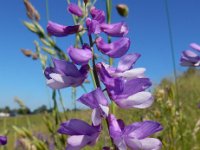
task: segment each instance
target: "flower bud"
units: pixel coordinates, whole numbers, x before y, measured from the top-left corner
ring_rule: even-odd
[[[31,50],[23,49],[22,47],[21,51],[26,57],[30,57],[32,55],[32,51]]]
[[[24,4],[26,8],[27,13],[26,11],[28,17],[32,20],[40,21],[38,20],[40,20],[40,16],[38,12],[34,7],[28,0],[24,0]]]
[[[117,10],[119,14],[120,15],[124,17],[127,17],[128,15],[128,6],[124,4],[118,4],[116,7]]]
[[[84,0],[85,5],[87,5],[87,3],[91,0]]]

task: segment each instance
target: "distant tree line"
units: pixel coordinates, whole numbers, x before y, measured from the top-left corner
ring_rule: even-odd
[[[22,108],[16,108],[12,109],[8,106],[3,107],[5,108],[0,108],[0,112],[8,113],[12,116],[21,115],[33,114],[37,114],[47,112],[52,112],[53,109],[52,108],[48,109],[46,105],[42,105],[40,106],[32,111],[31,112],[30,108],[26,107]]]

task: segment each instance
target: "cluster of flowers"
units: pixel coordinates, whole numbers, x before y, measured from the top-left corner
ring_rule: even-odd
[[[199,67],[200,65],[200,56],[194,52],[190,50],[186,50],[182,52],[182,55],[180,60],[181,64],[181,65],[186,66],[190,66]],[[200,45],[199,45],[195,43],[191,43],[190,46],[191,48],[199,52],[200,52]]]
[[[101,86],[97,84],[97,88],[89,93],[83,95],[77,100],[80,102],[91,108],[93,110],[91,119],[93,120],[91,125],[79,119],[72,119],[61,124],[58,133],[70,135],[67,141],[67,149],[72,150],[76,150],[81,149],[87,145],[94,146],[99,137],[102,130],[102,119],[106,119],[108,126],[110,136],[116,148],[120,150],[125,150],[128,148],[136,150],[142,149],[145,150],[156,150],[161,148],[162,144],[159,139],[147,137],[163,129],[159,122],[150,121],[136,122],[126,126],[121,119],[117,119],[113,114],[109,113],[109,103],[107,98],[109,97],[116,105],[123,109],[134,108],[146,108],[151,106],[154,100],[150,92],[144,91],[151,86],[150,80],[144,76],[145,68],[132,68],[140,56],[141,55],[136,53],[132,54],[125,54],[128,50],[130,46],[130,39],[126,37],[128,30],[127,25],[123,22],[112,24],[107,24],[105,21],[105,12],[94,7],[90,7],[90,14],[91,18],[87,17],[85,21],[86,25],[86,30],[91,41],[93,33],[97,37],[95,41],[90,42],[90,46],[87,44],[83,44],[81,48],[76,48],[72,46],[68,48],[67,52],[72,61],[59,60],[54,58],[52,60],[55,67],[47,67],[44,72],[47,79],[47,85],[54,89],[59,89],[67,87],[76,87],[81,85],[87,77],[90,68],[89,66],[90,60],[93,60],[93,71],[96,72],[97,78],[96,80],[100,80],[104,85],[108,96],[102,91]],[[84,30],[83,25],[65,26],[52,22],[48,22],[47,29],[48,33],[54,36],[60,37],[78,33]],[[94,59],[96,59],[94,54],[93,45],[95,45],[100,52],[112,58],[120,58],[118,65],[116,68],[102,62],[95,64]],[[83,17],[84,15],[81,8],[75,4],[71,3],[68,7],[68,11],[78,17]],[[100,35],[101,32],[113,37],[119,37],[119,39],[110,43],[106,43]]]

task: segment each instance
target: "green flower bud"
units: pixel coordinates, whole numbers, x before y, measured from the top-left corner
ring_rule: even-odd
[[[118,4],[116,7],[117,10],[119,14],[120,15],[124,17],[128,16],[128,6],[124,4]]]

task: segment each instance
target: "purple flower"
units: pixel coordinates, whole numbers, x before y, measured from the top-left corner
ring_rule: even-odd
[[[5,136],[0,136],[0,145],[6,145],[7,143],[7,137]]]
[[[84,65],[88,64],[89,60],[91,59],[93,55],[91,50],[89,46],[85,45],[84,45],[82,49],[72,47],[71,45],[68,49],[69,50],[67,50],[70,57],[75,64],[80,65]]]
[[[93,125],[95,125],[96,126],[101,124],[101,120],[103,116],[105,119],[108,115],[109,110],[108,103],[108,102],[105,96],[100,88],[97,88],[97,89],[89,93],[85,94],[78,99],[78,101],[79,101],[86,105],[92,109],[93,109],[92,115],[92,119]]]
[[[84,28],[80,25],[68,26],[66,26],[55,23],[51,21],[49,21],[47,26],[47,30],[49,34],[54,36],[61,37],[66,36],[71,34],[75,34],[82,31],[83,29]]]
[[[127,79],[126,77],[116,77],[112,76],[108,70],[103,63],[98,63],[96,66],[99,76],[101,80],[105,85],[110,98],[120,107],[123,108],[146,108],[151,106],[154,100],[150,92],[146,92],[145,90],[152,85],[149,79],[147,78],[141,77],[137,77],[139,76],[141,72],[136,73],[132,74],[132,75],[131,79]],[[133,77],[134,74],[134,79]]]
[[[193,66],[197,67],[200,66],[200,56],[198,55],[194,52],[190,50],[186,50],[182,52],[181,60],[180,61],[182,66]],[[200,52],[200,45],[199,45],[195,43],[191,43],[190,46],[190,47],[199,52]]]
[[[136,150],[157,150],[161,149],[162,145],[162,144],[159,139],[153,138],[149,138],[147,137],[163,129],[160,123],[152,121],[136,122],[127,126],[125,126],[124,122],[121,120],[117,120],[114,115],[110,114],[108,118],[109,122],[109,127],[110,135],[112,138],[115,144],[119,150],[126,150],[128,146],[128,148]]]
[[[105,22],[105,12],[101,10],[96,9],[94,6],[90,9],[90,12],[93,20],[99,21],[97,22],[100,23],[100,24]]]
[[[88,33],[89,35],[93,33],[96,34],[102,33],[101,32],[100,25],[98,21],[90,19],[91,18],[87,18],[86,21],[86,25],[88,29]]]
[[[72,119],[66,122],[61,124],[59,129],[58,130],[59,133],[63,134],[72,135],[68,138],[67,142],[68,144],[66,149],[69,150],[77,150],[81,149],[87,145],[94,146],[96,142],[97,141],[101,130],[99,126],[92,126],[81,120],[76,119]]]
[[[53,61],[54,67],[47,67],[44,72],[45,75],[47,79],[47,85],[52,88],[55,89],[60,89],[62,88],[71,86],[76,87],[81,85],[87,77],[88,69],[89,71],[89,67],[88,65],[84,65],[78,70],[76,66],[73,63],[65,61],[65,60],[52,59]]]
[[[79,17],[82,17],[83,15],[83,13],[80,7],[74,3],[70,3],[68,6],[68,11],[75,15]]]
[[[127,54],[120,58],[117,68],[115,68],[106,64],[102,63],[102,64],[111,77],[122,77],[126,79],[126,80],[130,80],[131,79],[144,77],[145,68],[134,68],[132,69],[133,66],[141,55],[137,53],[133,53],[135,54]]]
[[[130,46],[130,39],[125,37],[123,37],[119,39],[118,40],[111,43],[108,43],[110,44],[104,42],[103,38],[100,37],[96,39],[96,45],[99,50],[103,53],[113,58],[118,58],[124,55],[128,50]]]
[[[107,35],[115,37],[122,37],[128,34],[128,28],[126,24],[122,22],[113,24],[108,24],[104,23],[100,25],[102,26],[100,26],[102,31],[106,33]]]

